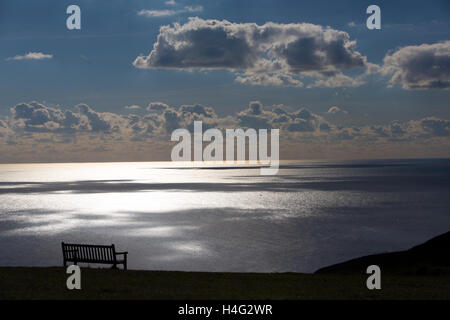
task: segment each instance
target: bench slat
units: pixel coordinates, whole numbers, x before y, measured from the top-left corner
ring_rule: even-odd
[[[93,259],[97,261],[97,260],[101,260],[97,257],[99,251],[101,251],[100,247],[99,249],[93,249],[92,252]]]
[[[94,251],[95,249],[91,247],[88,248],[89,259],[91,260],[95,260],[94,255]]]
[[[108,258],[106,254],[106,250],[102,250],[100,253],[101,259],[104,260],[108,260]]]

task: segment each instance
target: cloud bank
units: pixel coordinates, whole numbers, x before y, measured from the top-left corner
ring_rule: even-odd
[[[12,107],[10,116],[0,120],[0,162],[33,161],[105,161],[170,160],[170,151],[173,144],[170,140],[170,134],[177,128],[193,129],[193,122],[200,119],[203,123],[203,130],[210,128],[224,129],[229,128],[273,128],[280,129],[280,154],[283,159],[346,158],[377,157],[437,156],[448,157],[450,148],[450,120],[431,117],[403,122],[396,121],[383,125],[344,126],[336,124],[304,107],[290,107],[279,104],[266,106],[259,101],[252,101],[237,114],[219,117],[213,107],[196,104],[187,104],[176,107],[160,102],[150,102],[146,108],[139,109],[140,114],[119,114],[108,112],[99,112],[85,104],[79,104],[71,110],[51,107],[38,102],[20,103]]]

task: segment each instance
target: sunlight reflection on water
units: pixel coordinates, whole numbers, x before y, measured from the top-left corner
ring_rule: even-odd
[[[61,260],[60,241],[103,244],[115,243],[118,249],[130,251],[130,268],[141,269],[221,271],[312,271],[321,266],[364,254],[402,249],[447,230],[450,225],[449,206],[449,160],[412,161],[344,162],[332,164],[321,162],[295,162],[285,163],[277,176],[259,176],[259,169],[235,169],[231,170],[176,168],[173,163],[111,163],[0,165],[0,265],[59,265]]]

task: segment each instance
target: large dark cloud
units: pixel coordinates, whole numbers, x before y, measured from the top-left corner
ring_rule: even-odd
[[[381,71],[386,74],[391,74],[390,85],[399,84],[405,89],[446,89],[450,88],[450,40],[433,44],[424,44],[416,46],[410,46],[404,47],[385,57],[383,67]]]
[[[198,18],[190,18],[188,22],[183,25],[176,23],[172,26],[164,26],[160,28],[160,32],[151,52],[146,56],[138,56],[133,63],[136,68],[217,69],[228,69],[237,73],[237,81],[248,84],[302,86],[303,84],[298,77],[307,77],[318,80],[323,80],[317,85],[328,86],[355,85],[341,71],[367,66],[366,58],[356,50],[356,42],[351,40],[346,32],[307,23],[287,24],[281,24],[269,22],[263,25],[259,25],[252,23],[232,23],[225,20],[205,20]],[[323,81],[332,77],[334,81]]]

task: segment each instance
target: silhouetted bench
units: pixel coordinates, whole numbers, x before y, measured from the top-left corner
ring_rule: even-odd
[[[122,264],[125,271],[127,268],[127,256],[128,252],[116,252],[114,244],[110,245],[111,246],[101,245],[73,244],[69,244],[62,242],[62,248],[64,263],[64,268],[67,264],[67,262],[72,262],[76,265],[78,262],[87,263],[112,264],[112,268],[117,268],[117,264]],[[118,254],[122,256],[121,259],[117,259]]]

